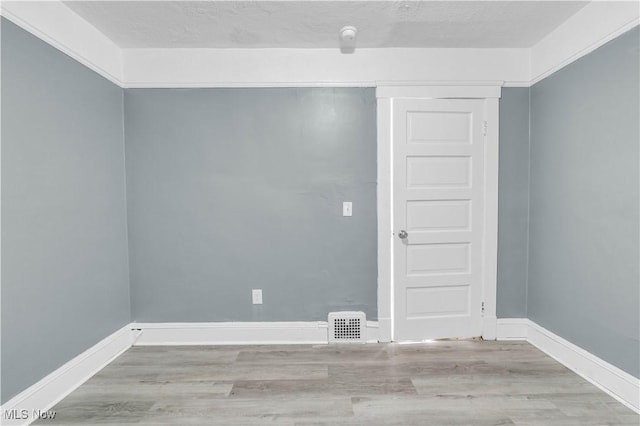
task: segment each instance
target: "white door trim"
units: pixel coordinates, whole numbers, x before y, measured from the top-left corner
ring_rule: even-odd
[[[437,82],[432,85],[419,85],[421,86],[406,84],[382,85],[377,86],[376,95],[378,99],[391,98],[410,98],[433,99],[454,99],[458,98],[469,99],[481,99],[500,98],[503,82],[499,81],[493,82],[459,82],[455,83]]]
[[[377,212],[377,240],[378,290],[377,294],[378,307],[379,338],[381,342],[388,342],[392,341],[393,295],[393,288],[392,284],[393,276],[393,235],[392,231],[393,215],[393,205],[392,180],[393,172],[392,165],[393,157],[391,140],[392,134],[392,103],[390,98],[379,98],[379,89],[377,89]]]
[[[393,202],[393,156],[392,137],[393,133],[392,112],[392,98],[415,98],[438,99],[446,98],[485,99],[485,116],[488,123],[485,145],[485,202],[483,251],[484,255],[483,282],[482,286],[484,306],[482,332],[482,336],[488,340],[496,338],[497,250],[498,190],[498,101],[501,95],[501,83],[497,82],[492,86],[483,84],[478,86],[466,85],[459,86],[438,84],[421,86],[378,86],[376,91],[377,101],[377,187],[378,269],[378,306],[379,338],[381,342],[393,341]]]
[[[499,98],[486,98],[485,103],[485,118],[487,123],[485,145],[485,158],[484,229],[484,235],[483,252],[484,256],[483,279],[483,302],[484,300],[482,335],[485,340],[492,340],[496,339],[497,319],[496,313],[497,297],[497,275],[498,191],[499,147]]]

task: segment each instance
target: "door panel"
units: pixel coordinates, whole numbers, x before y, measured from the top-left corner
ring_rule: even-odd
[[[407,113],[408,135],[408,143],[440,143],[444,142],[461,143],[470,143],[471,115],[465,112],[460,112],[410,111]]]
[[[413,155],[406,158],[407,189],[418,188],[445,187],[467,188],[471,186],[471,158],[464,156],[452,156],[448,157],[442,156]]]
[[[471,202],[468,200],[436,200],[434,201],[407,201],[407,222],[406,227],[408,232],[439,230],[464,230],[469,231],[471,223]]]
[[[482,229],[484,170],[483,100],[469,100],[393,99],[394,211],[394,275],[394,335],[396,340],[418,340],[448,337],[468,337],[481,335],[482,245],[483,233]],[[401,230],[407,231],[407,238],[398,238]]]
[[[458,272],[456,273],[469,273],[470,267],[470,244],[466,243],[441,243],[439,244],[418,244],[408,245],[407,249],[406,272],[407,276],[427,275]]]
[[[430,287],[418,287],[414,288],[410,287],[407,290],[407,317],[419,319],[455,315],[467,315],[469,312],[469,285],[450,286]]]

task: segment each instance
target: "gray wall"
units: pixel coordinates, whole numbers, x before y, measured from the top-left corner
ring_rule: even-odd
[[[637,377],[640,373],[639,238],[639,115],[639,32],[636,28],[533,86],[531,92],[531,166],[530,251],[528,297],[528,316],[539,324]]]
[[[376,214],[376,103],[374,89],[279,89],[125,90],[126,153],[131,281],[133,316],[136,321],[251,321],[324,320],[331,310],[363,310],[371,320],[377,319]],[[264,305],[251,305],[251,288],[263,288]],[[342,201],[353,201],[354,217],[342,217]]]
[[[526,318],[527,261],[528,253],[529,170],[529,88],[504,88],[500,99],[499,158],[498,258],[497,291],[497,317],[502,318]]]
[[[123,145],[122,90],[72,59],[9,22],[2,19],[2,100],[2,240],[1,336],[2,340],[2,403],[130,321]]]

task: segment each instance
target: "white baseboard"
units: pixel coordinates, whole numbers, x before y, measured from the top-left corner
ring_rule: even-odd
[[[45,413],[52,407],[133,345],[180,345],[271,344],[328,344],[328,322],[262,322],[198,323],[131,323],[112,334],[17,395],[0,407],[0,425],[27,425],[36,420],[37,412]],[[367,321],[366,330],[366,340],[370,343],[378,342],[380,334],[379,324],[374,321]]]
[[[140,329],[141,333],[134,343],[134,346],[157,345],[216,345],[269,344],[318,344],[327,343],[327,332],[328,326],[326,322],[208,322],[197,323],[133,323],[131,328]]]
[[[130,347],[133,339],[130,325],[127,325],[104,339],[51,373],[10,400],[0,407],[0,425],[27,425],[36,420],[37,411],[46,412],[48,410]]]
[[[0,409],[2,416],[0,422],[4,425],[27,425],[35,420],[34,415],[38,410],[44,413],[109,363],[133,345],[194,345],[255,344],[327,344],[328,323],[318,322],[190,323],[132,323],[117,331],[5,403]],[[526,340],[550,356],[636,412],[640,412],[640,380],[529,320],[516,317],[516,319],[497,319],[496,334],[498,340]],[[367,343],[380,341],[381,329],[377,321],[368,321],[366,328]],[[5,418],[5,412],[14,413],[14,419]]]
[[[640,413],[640,379],[618,368],[528,319],[498,319],[498,340],[525,340],[570,369],[611,396],[636,412]]]
[[[512,318],[508,319],[497,319],[497,325],[496,340],[527,340],[527,333],[529,325],[529,320],[525,318]]]
[[[640,380],[583,349],[540,326],[534,322],[530,321],[527,340],[532,344],[613,397],[635,411],[640,413]]]
[[[157,345],[232,345],[255,344],[328,344],[328,323],[320,321],[310,322],[231,322],[209,323],[132,323],[132,328],[141,330],[140,336],[134,341],[134,346]],[[367,321],[366,336],[367,342],[377,342],[379,338],[379,328],[377,322]]]

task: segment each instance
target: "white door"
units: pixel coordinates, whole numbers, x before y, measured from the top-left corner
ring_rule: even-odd
[[[482,335],[482,297],[484,169],[484,100],[450,99],[394,99],[392,106],[394,181],[394,336],[395,340],[419,340],[450,337],[468,337]]]

